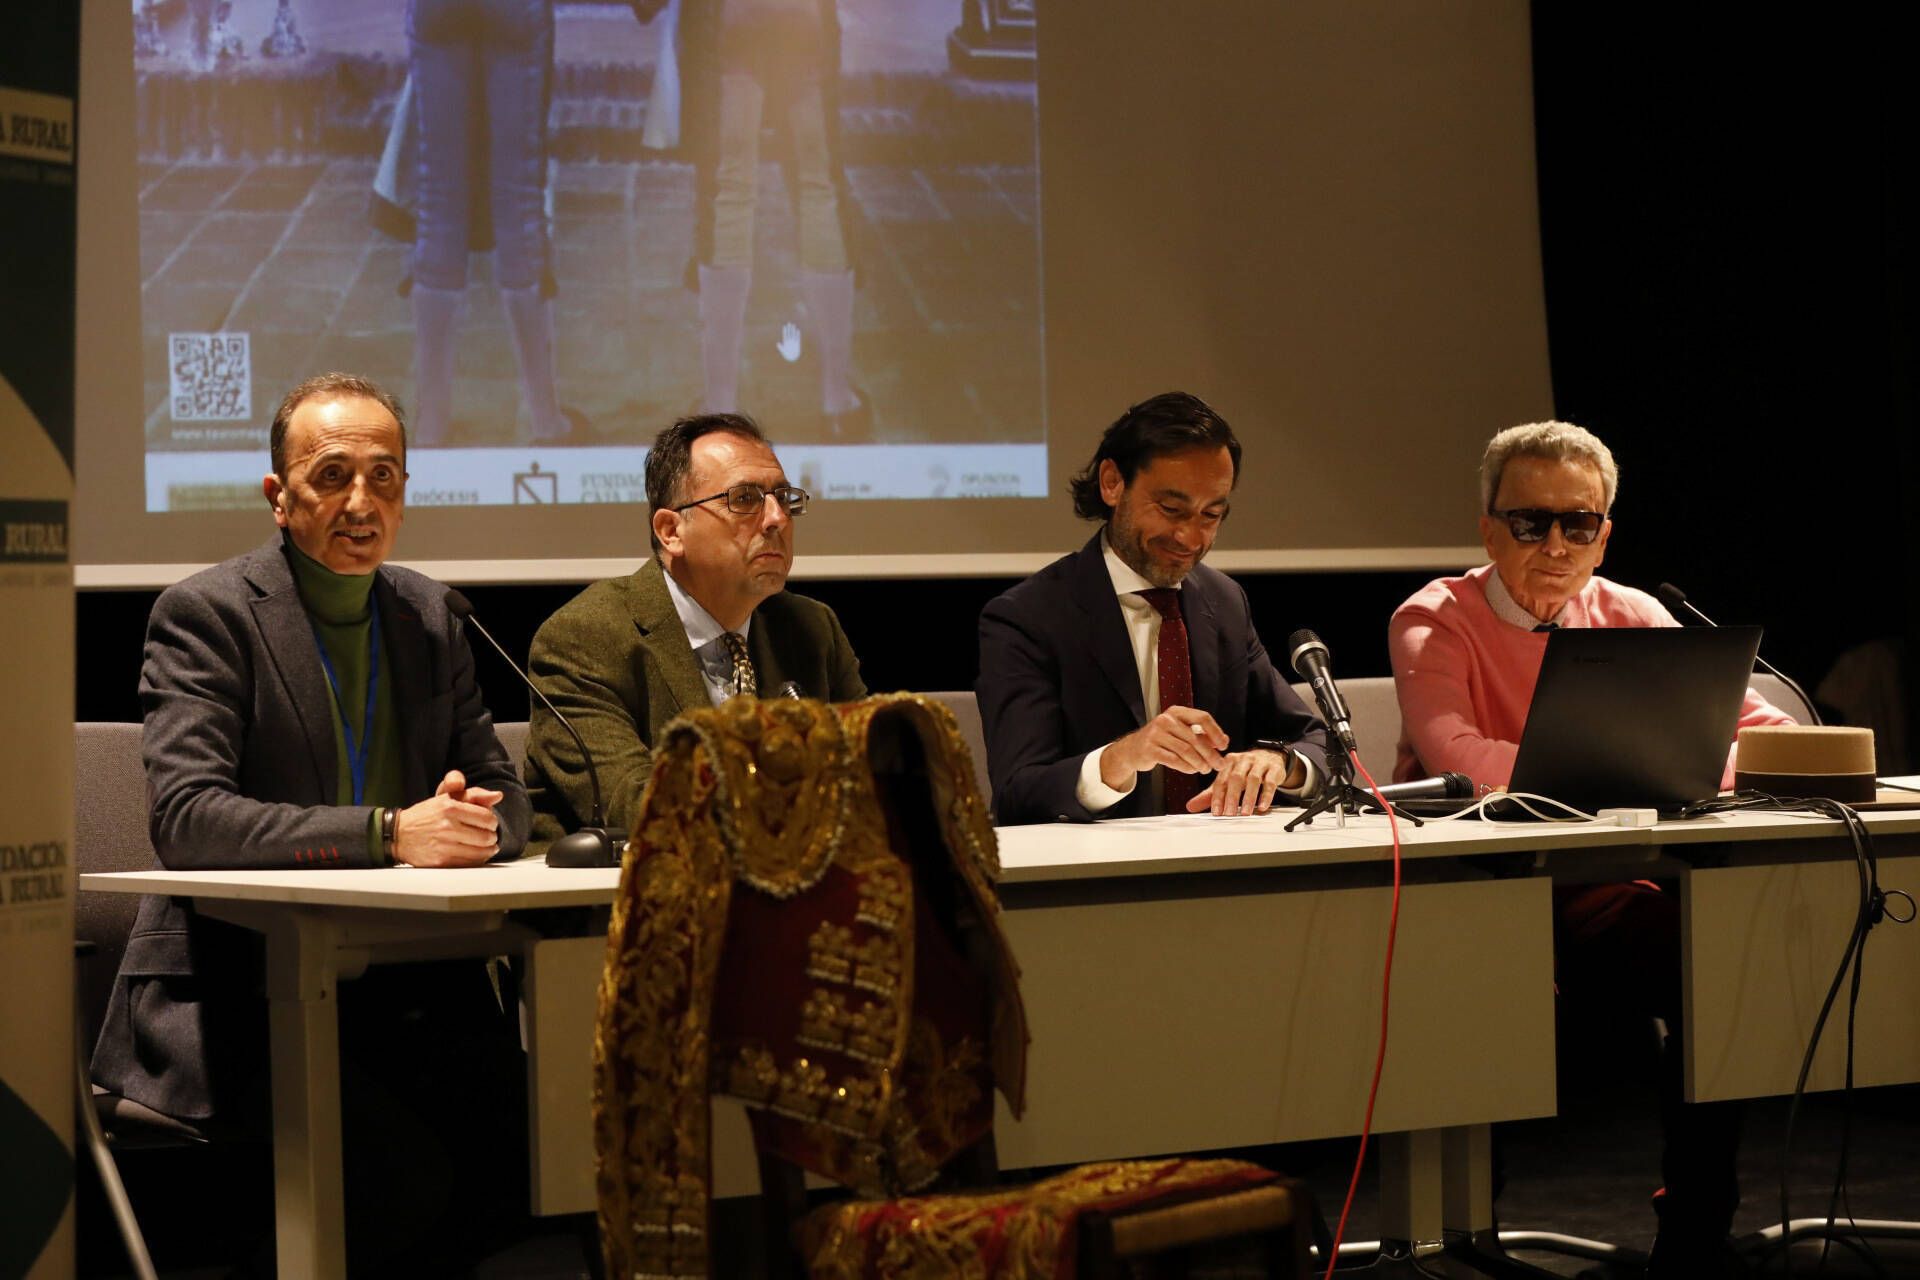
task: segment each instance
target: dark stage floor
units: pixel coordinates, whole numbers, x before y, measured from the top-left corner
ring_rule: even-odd
[[[1608,1087],[1572,1084],[1563,1089],[1560,1116],[1504,1126],[1499,1132],[1507,1178],[1497,1208],[1503,1228],[1553,1231],[1645,1250],[1654,1225],[1647,1198],[1657,1185],[1658,1128],[1643,1081]],[[126,1166],[136,1207],[151,1226],[157,1263],[168,1277],[231,1275],[234,1261],[263,1256],[261,1236],[271,1217],[270,1177],[262,1151],[182,1163],[170,1157],[213,1156],[211,1152],[131,1153]],[[1855,1095],[1847,1190],[1856,1218],[1920,1218],[1920,1086],[1860,1091]],[[1741,1164],[1744,1200],[1735,1231],[1752,1232],[1777,1218],[1786,1103],[1775,1099],[1749,1105]],[[1839,1155],[1842,1110],[1837,1094],[1807,1100],[1795,1146],[1792,1212],[1795,1217],[1822,1216]],[[482,1277],[550,1280],[587,1274],[573,1224],[559,1221],[491,1260],[478,1272]],[[1330,1219],[1336,1217],[1354,1150],[1351,1140],[1262,1149],[1257,1155],[1308,1181]],[[80,1222],[82,1276],[125,1275],[125,1263],[96,1189],[83,1185]],[[1920,1277],[1920,1242],[1875,1245],[1873,1258],[1845,1248],[1833,1249],[1826,1275]],[[751,1213],[722,1213],[724,1275],[756,1272]],[[1377,1196],[1369,1168],[1347,1230],[1351,1241],[1376,1238]],[[1205,1260],[1197,1274],[1221,1278],[1258,1274],[1249,1263],[1227,1252]],[[1517,1255],[1559,1275],[1577,1276],[1591,1261],[1530,1252]],[[1803,1244],[1795,1255],[1795,1275],[1814,1275],[1819,1247]],[[1632,1268],[1594,1273],[1631,1278]],[[1437,1262],[1434,1274],[1464,1274]],[[1759,1274],[1783,1275],[1778,1260]]]

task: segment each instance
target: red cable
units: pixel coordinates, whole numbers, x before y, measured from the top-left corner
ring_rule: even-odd
[[[1401,844],[1395,811],[1383,798],[1375,782],[1356,753],[1351,758],[1375,799],[1387,813],[1392,840],[1393,860],[1393,887],[1382,991],[1380,1038],[1370,1086],[1358,1153],[1329,1254],[1325,1280],[1331,1280],[1338,1260],[1338,1253],[1361,1174],[1387,1047],[1391,979],[1401,888]]]

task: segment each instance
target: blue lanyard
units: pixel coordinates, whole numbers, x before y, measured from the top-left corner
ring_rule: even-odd
[[[352,803],[357,806],[364,803],[366,768],[371,742],[379,668],[381,638],[377,593],[369,595],[370,610],[369,663],[365,711],[360,735],[356,736],[343,703],[340,683],[317,624],[309,617],[322,664],[331,689],[345,737],[352,788]]]

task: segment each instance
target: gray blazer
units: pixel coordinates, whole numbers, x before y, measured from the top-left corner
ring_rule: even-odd
[[[372,807],[336,805],[338,777],[330,691],[282,543],[280,539],[186,579],[161,594],[149,619],[140,689],[151,840],[168,869],[371,867],[382,861],[368,837]],[[165,1114],[196,1120],[216,1116],[265,1068],[261,953],[257,935],[197,915],[187,898],[149,897],[141,902],[91,1065],[95,1081]],[[466,637],[444,604],[444,587],[417,573],[388,564],[375,583],[402,738],[405,804],[429,798],[448,769],[461,769],[469,784],[499,790],[501,859],[519,856],[531,824],[528,799],[482,702]]]

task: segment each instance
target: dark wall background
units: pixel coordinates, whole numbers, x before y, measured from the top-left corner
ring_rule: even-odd
[[[1762,622],[1772,660],[1811,686],[1850,645],[1920,632],[1920,444],[1916,444],[1913,216],[1914,81],[1891,62],[1904,43],[1894,17],[1806,15],[1768,26],[1729,11],[1537,4],[1533,15],[1542,246],[1557,414],[1596,430],[1616,452],[1624,472],[1607,574],[1643,588],[1674,580],[1720,622]],[[828,581],[799,584],[838,611],[876,689],[969,687],[975,675],[974,623],[980,609],[1008,580]],[[1385,619],[1429,574],[1243,574],[1263,635],[1277,648],[1293,628],[1312,625],[1331,645],[1341,674],[1386,674]],[[134,720],[141,635],[152,592],[110,592],[79,596],[80,674],[77,718]],[[493,587],[469,591],[489,628],[521,656],[536,626],[577,587]],[[481,675],[497,718],[524,719],[526,695],[490,653],[481,653]],[[1462,458],[1463,543],[1475,541],[1466,500],[1476,458]],[[1115,407],[1157,388],[1114,388]]]
[[[1914,81],[1896,58],[1910,44],[1903,17],[1863,11],[1781,18],[1716,6],[1577,6],[1534,4],[1536,110],[1544,257],[1554,390],[1559,414],[1596,430],[1618,454],[1624,473],[1607,573],[1641,586],[1674,580],[1717,620],[1764,623],[1764,653],[1811,686],[1843,649],[1867,640],[1915,635],[1920,582],[1913,516],[1920,487],[1914,396]]]

